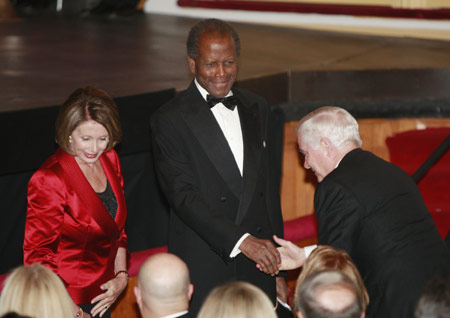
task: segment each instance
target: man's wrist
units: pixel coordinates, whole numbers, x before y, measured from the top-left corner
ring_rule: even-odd
[[[245,239],[251,235],[248,233],[246,233],[238,240],[229,256],[231,258],[233,258],[240,254],[242,251],[240,250],[240,246]]]

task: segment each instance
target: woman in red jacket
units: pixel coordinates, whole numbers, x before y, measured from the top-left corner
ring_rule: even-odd
[[[111,97],[103,91],[92,87],[75,90],[63,105],[58,114],[56,122],[56,138],[59,148],[40,168],[32,177],[28,186],[28,199],[24,246],[24,264],[41,263],[53,270],[63,281],[71,297],[84,311],[89,312],[94,316],[109,317],[110,307],[127,285],[128,274],[126,266],[127,245],[127,237],[125,233],[126,209],[123,188],[123,179],[117,153],[112,149],[121,139],[122,133],[119,120],[118,109]],[[89,316],[80,309],[76,317]]]

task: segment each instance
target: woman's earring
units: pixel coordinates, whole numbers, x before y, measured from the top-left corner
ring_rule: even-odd
[[[73,137],[69,136],[69,143],[72,143],[72,138]]]

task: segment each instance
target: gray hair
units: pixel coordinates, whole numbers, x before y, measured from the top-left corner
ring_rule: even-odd
[[[310,275],[305,279],[300,288],[298,298],[295,300],[297,308],[303,313],[306,318],[360,318],[362,313],[364,312],[364,306],[362,294],[351,279],[341,272],[336,270],[327,270],[314,273]],[[355,296],[352,302],[346,306],[338,310],[327,308],[321,304],[318,296],[322,291],[338,287],[350,291]]]
[[[234,40],[236,51],[238,57],[240,53],[240,41],[239,37],[237,33],[230,25],[225,22],[221,20],[215,19],[207,19],[199,22],[192,27],[189,33],[187,41],[187,52],[188,56],[195,60],[198,56],[199,44],[199,39],[201,34],[205,32],[217,33],[226,36],[224,35],[230,34]]]
[[[436,277],[429,281],[425,287],[417,304],[414,315],[415,318],[429,318],[450,317],[450,276],[440,276]]]
[[[331,106],[324,106],[312,111],[301,119],[297,128],[297,135],[300,134],[303,141],[312,148],[317,149],[321,138],[328,138],[336,148],[341,149],[349,144],[353,143],[360,147],[361,147],[362,143],[359,133],[359,127],[357,121],[349,112],[342,108]]]

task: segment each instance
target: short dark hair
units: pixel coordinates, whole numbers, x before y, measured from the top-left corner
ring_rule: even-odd
[[[93,120],[105,127],[109,136],[109,143],[106,151],[110,150],[122,139],[122,131],[119,118],[118,108],[111,96],[104,91],[97,88],[88,86],[88,87],[78,89],[72,93],[59,110],[56,121],[56,127],[55,139],[61,149],[68,153],[72,154],[72,150],[69,141],[69,137],[72,133],[81,123],[89,120]]]
[[[424,289],[420,298],[419,299],[414,315],[415,318],[433,318],[450,317],[450,276],[440,276],[442,277],[437,277],[428,282]]]
[[[192,27],[189,33],[187,41],[187,55],[193,59],[196,59],[198,56],[199,45],[198,44],[201,34],[205,32],[216,33],[223,35],[230,34],[234,40],[236,51],[238,57],[240,53],[240,40],[238,35],[236,31],[227,23],[221,20],[217,19],[207,19],[199,22]]]

